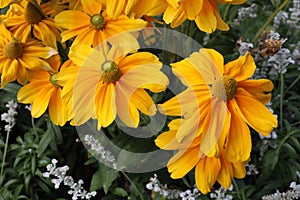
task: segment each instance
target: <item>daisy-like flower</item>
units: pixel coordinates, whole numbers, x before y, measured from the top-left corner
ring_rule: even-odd
[[[12,4],[8,12],[13,12],[14,15],[9,17],[4,21],[9,30],[14,33],[15,36],[21,39],[22,42],[25,42],[29,38],[31,33],[33,33],[34,37],[44,42],[48,46],[56,48],[56,42],[61,40],[60,34],[58,30],[55,26],[54,21],[51,17],[55,12],[47,3],[43,4],[38,3],[36,0],[31,1],[23,1],[22,4]],[[14,12],[14,10],[18,10],[18,12]]]
[[[176,27],[183,23],[187,19],[194,20],[199,29],[205,32],[210,33],[217,29],[225,31],[229,29],[229,26],[222,20],[218,6],[218,0],[186,0],[182,1],[176,0],[168,0],[169,5],[165,12],[163,17],[164,21],[168,24],[170,23],[172,28]],[[225,4],[223,3],[230,4],[241,4],[247,1],[245,0],[221,0],[220,3]]]
[[[18,38],[13,36],[3,25],[0,25],[0,64],[1,84],[1,88],[5,86],[9,82],[17,80],[20,84],[25,84],[28,79],[28,70],[45,69],[51,69],[50,65],[43,59],[47,59],[56,54],[58,54],[56,50],[50,47],[46,47],[39,42],[35,40],[29,40],[24,43]]]
[[[164,91],[168,82],[168,78],[159,70],[162,66],[155,55],[147,52],[140,52],[128,55],[128,51],[124,51],[122,48],[115,46],[108,48],[108,46],[103,46],[98,50],[85,45],[77,45],[71,47],[69,55],[70,59],[78,66],[80,66],[76,75],[71,79],[73,83],[68,86],[63,85],[64,89],[68,89],[72,94],[72,111],[74,117],[72,123],[75,125],[79,125],[85,122],[91,118],[98,118],[98,127],[108,127],[115,119],[117,115],[122,122],[131,127],[137,127],[139,123],[139,111],[148,115],[154,115],[156,111],[153,100],[150,96],[144,89],[146,88],[153,92],[159,92]],[[61,70],[61,74],[57,77],[59,81],[70,80],[70,70]]]
[[[66,103],[62,100],[61,95],[61,86],[57,82],[56,77],[58,73],[58,69],[60,65],[60,58],[58,55],[53,57],[48,61],[53,69],[52,71],[40,70],[35,71],[31,72],[30,82],[21,88],[18,93],[17,98],[20,103],[28,104],[32,104],[31,113],[32,117],[37,118],[44,114],[48,108],[50,118],[53,123],[57,125],[63,126],[69,119]]]
[[[107,15],[108,10],[102,11],[102,4],[96,1],[82,1],[83,11],[74,10],[70,10],[64,11],[58,14],[55,18],[56,25],[64,30],[61,34],[63,42],[76,36],[72,45],[81,44],[93,45],[94,47],[107,40],[112,44],[116,44],[126,46],[126,45],[138,47],[138,43],[136,38],[129,32],[133,30],[135,32],[140,29],[144,28],[147,24],[146,22],[140,19],[129,19],[126,15],[121,15],[114,19]],[[122,37],[113,37],[120,33],[122,33]]]
[[[168,162],[167,166],[172,178],[177,179],[184,177],[188,172],[195,168],[195,176],[196,184],[199,190],[204,194],[210,192],[210,189],[214,184],[217,180],[225,189],[230,187],[232,178],[244,178],[246,174],[244,162],[231,162],[226,159],[226,154],[224,149],[222,149],[219,157],[209,157],[202,154],[199,147],[201,143],[201,138],[197,137],[193,140],[179,143],[176,139],[176,133],[182,124],[182,119],[175,119],[169,123],[169,131],[167,131],[158,136],[158,137],[155,141],[156,145],[162,149],[169,150],[179,150]]]
[[[259,133],[265,136],[269,134],[277,125],[277,119],[264,104],[270,101],[271,97],[270,93],[273,88],[272,81],[265,79],[253,80],[249,79],[255,71],[256,67],[253,59],[249,52],[239,58],[224,65],[223,56],[214,50],[210,49],[200,49],[200,51],[192,54],[187,58],[172,65],[173,72],[190,88],[166,102],[159,107],[161,112],[170,115],[184,115],[184,121],[181,126],[186,127],[190,127],[189,129],[179,128],[175,138],[180,142],[201,136],[201,144],[199,147],[202,154],[212,157],[218,157],[224,146],[226,151],[226,159],[231,162],[242,162],[249,159],[252,146],[249,126]],[[197,97],[197,103],[190,105],[191,94]],[[194,115],[196,111],[201,114]],[[182,110],[188,113],[181,112]]]

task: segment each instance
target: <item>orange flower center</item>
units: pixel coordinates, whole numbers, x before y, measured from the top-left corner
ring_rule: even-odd
[[[59,87],[61,86],[59,85],[58,82],[56,78],[57,74],[56,73],[51,75],[50,76],[50,81],[54,86]]]
[[[91,27],[95,29],[96,30],[102,30],[104,28],[105,24],[105,18],[100,14],[95,14],[97,15],[93,15],[90,19]]]
[[[237,83],[235,79],[232,76],[228,75],[223,75],[222,77],[215,80],[215,81],[212,85],[212,95],[216,97],[221,100],[226,101],[231,99],[235,96],[237,89]]]
[[[104,82],[111,83],[113,83],[120,79],[121,75],[122,75],[120,70],[118,66],[115,62],[111,61],[107,61],[102,64],[102,68],[103,72],[101,76],[101,80]]]
[[[7,58],[14,59],[21,57],[23,53],[23,48],[21,43],[18,39],[14,38],[12,38],[12,40],[5,45],[4,50],[4,54]]]
[[[27,5],[25,12],[25,21],[30,24],[35,24],[41,21],[43,18],[42,14],[40,12],[37,8],[33,3],[29,2]]]

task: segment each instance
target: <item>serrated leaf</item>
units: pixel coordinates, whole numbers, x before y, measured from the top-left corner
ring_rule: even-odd
[[[90,189],[90,191],[94,191],[102,188],[103,189],[105,193],[107,193],[113,181],[119,176],[119,172],[102,164],[100,164],[98,169],[94,174],[92,178]]]

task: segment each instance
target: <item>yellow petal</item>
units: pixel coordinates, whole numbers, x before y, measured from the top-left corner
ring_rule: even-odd
[[[102,9],[102,4],[100,2],[96,1],[83,0],[85,1],[81,1],[83,7],[83,11],[90,15],[91,16],[95,15],[96,14],[100,14],[100,13]]]
[[[70,50],[69,57],[76,65],[86,67],[94,67],[94,68],[99,70],[99,74],[100,74],[101,66],[102,63],[104,63],[105,59],[102,53],[94,49],[87,45],[79,44],[71,47]]]
[[[176,179],[181,178],[187,174],[187,173],[193,169],[200,159],[199,148],[195,147],[196,148],[191,148],[183,150],[181,150],[174,156],[170,159],[167,166],[168,168],[168,170],[171,174],[171,178]]]
[[[184,10],[187,17],[187,19],[192,20],[196,19],[195,18],[200,12],[202,8],[203,4],[203,0],[186,0],[188,1],[184,1],[182,2],[183,10]]]
[[[147,115],[151,116],[155,115],[156,111],[156,106],[155,108],[154,102],[148,93],[143,89],[138,89],[132,94],[131,98],[131,102],[142,112]]]
[[[135,89],[130,87],[124,83],[119,80],[115,86],[116,90],[117,113],[119,117],[122,121],[124,123],[128,126],[131,127],[137,127],[139,123],[139,114],[137,109],[135,105],[130,101],[131,97],[131,96],[135,90]]]
[[[254,60],[249,52],[244,55],[233,61],[229,62],[225,65],[224,70],[225,75],[230,75],[238,82],[245,80],[251,77],[255,71],[256,67]]]
[[[244,178],[246,175],[246,171],[244,162],[234,162],[236,163],[232,163],[233,169],[233,174],[235,178]]]
[[[214,11],[212,6],[210,2],[207,0],[205,0],[203,3],[202,9],[198,16],[195,19],[196,24],[200,30],[208,33],[212,33],[217,27],[217,19],[215,15],[214,16]]]
[[[214,0],[210,0],[210,2],[212,5],[214,12],[215,18],[216,16],[217,24],[217,28],[220,30],[225,31],[229,30],[229,26],[224,22],[220,15],[219,7],[218,6],[218,2]]]
[[[106,127],[110,125],[114,120],[116,116],[116,97],[114,84],[110,83],[105,83],[100,86],[101,87],[98,86],[96,93],[95,102],[95,106],[98,122],[98,127]]]
[[[220,53],[213,49],[203,49],[199,52],[203,52],[206,51],[210,55],[212,60],[214,61],[216,69],[217,69],[219,74],[222,75],[224,74],[224,59],[222,55]]]
[[[43,86],[48,84],[50,82],[48,81],[43,80],[41,81],[35,81],[28,84],[24,86],[18,91],[17,98],[20,103],[29,104],[33,103],[33,102],[37,95],[40,90],[42,90]]]
[[[19,65],[16,59],[6,59],[2,68],[1,82],[1,86],[0,88],[3,88],[8,82],[12,82],[12,81],[16,80],[17,74],[16,74],[18,70]]]
[[[132,54],[125,57],[121,59],[120,60],[118,63],[119,67],[123,74],[124,74],[133,69],[137,67],[141,67],[146,66],[151,67],[158,70],[162,67],[162,63],[160,62],[159,61],[158,56],[157,58],[154,54],[147,52],[138,52],[133,54]]]
[[[242,87],[243,88],[248,92],[254,96],[261,102],[264,104],[268,103],[271,99],[271,91],[272,91],[274,87],[273,82],[267,79],[260,79],[258,80],[245,80],[238,83],[238,87]]]
[[[209,112],[211,112],[211,117],[208,129],[207,130],[203,139],[201,147],[201,152],[206,155],[213,156],[218,156],[220,153],[218,147],[218,141],[223,131],[224,125],[225,125],[226,113],[226,103],[223,101],[216,98],[213,98]],[[210,151],[214,149],[212,148],[218,148],[213,150],[215,151],[213,152]],[[223,147],[222,145],[221,148]]]
[[[50,99],[55,89],[49,82],[49,85],[44,85],[44,87],[38,92],[37,97],[39,98],[35,98],[32,104],[32,106],[31,113],[32,117],[37,118],[41,116],[46,110],[48,106]]]
[[[210,192],[210,188],[213,186],[219,175],[221,168],[221,164],[220,159],[212,157],[205,157],[200,160],[196,167],[195,174],[196,184],[201,193],[206,194],[209,192]]]
[[[152,67],[145,66],[143,67],[138,67],[131,70],[125,74],[120,77],[119,82],[121,82],[131,87],[136,89],[139,88],[145,88],[151,84],[160,85],[165,88],[168,83],[168,79],[161,71],[153,69]]]
[[[269,134],[273,129],[277,127],[278,123],[276,117],[272,114],[268,108],[267,108],[251,95],[241,88],[238,88],[235,98],[236,99],[236,103],[234,104],[235,108],[247,123],[249,125],[259,133],[265,136]]]
[[[59,88],[55,88],[55,90],[52,95],[49,102],[49,112],[50,118],[53,123],[57,125],[62,126],[66,123],[67,119],[67,110],[65,102],[62,101],[61,96],[61,89]]]
[[[109,0],[111,1],[107,1],[106,7],[106,11],[108,16],[109,17],[113,19],[116,19],[123,11],[126,3],[125,0]]]
[[[239,113],[236,110],[232,102],[234,101],[229,101],[228,104],[228,109],[230,110],[231,114],[231,124],[226,146],[226,158],[231,162],[241,162],[245,161],[249,159],[252,146],[250,131],[248,127],[241,117]],[[253,106],[252,109],[254,108]]]
[[[73,94],[73,106],[72,110],[74,115],[74,121],[73,119],[74,124],[79,125],[83,124],[84,123],[92,117],[95,116],[95,112],[94,103],[96,88],[98,84],[100,79],[99,74],[99,69],[92,67],[81,67],[78,72],[74,85]]]
[[[56,25],[65,29],[76,29],[83,28],[87,27],[90,23],[90,17],[86,14],[80,11],[74,10],[70,10],[66,11],[63,11],[56,15],[54,19]]]
[[[223,150],[220,158],[221,162],[221,167],[222,165],[220,172],[219,176],[218,176],[217,180],[224,188],[228,189],[231,185],[231,181],[233,177],[233,169],[232,165],[226,158],[226,156],[224,150]]]

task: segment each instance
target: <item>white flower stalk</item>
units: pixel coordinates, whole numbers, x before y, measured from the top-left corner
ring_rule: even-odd
[[[52,159],[52,163],[47,165],[46,170],[47,168],[47,172],[44,172],[43,175],[45,177],[50,178],[51,175],[55,177],[51,179],[51,181],[54,185],[55,189],[58,189],[62,183],[66,186],[70,187],[70,189],[68,192],[68,194],[72,195],[72,200],[77,200],[78,198],[83,199],[92,199],[90,198],[97,195],[96,191],[88,192],[83,188],[83,180],[79,180],[77,184],[71,176],[67,176],[66,174],[69,169],[69,167],[68,166],[58,167],[56,165],[58,161],[56,159]]]
[[[243,7],[238,10],[238,15],[236,19],[233,21],[237,24],[240,24],[241,21],[250,17],[251,18],[256,18],[257,16],[256,12],[257,8],[257,5],[255,4],[250,5],[252,6],[247,7]]]
[[[228,188],[230,189],[225,189],[225,188],[221,186],[219,189],[212,192],[210,194],[211,199],[222,200],[232,200],[233,198],[233,196],[229,194],[227,194],[227,191],[231,191],[233,190],[233,186],[232,185]]]
[[[8,113],[5,113],[1,114],[1,120],[7,122],[7,123],[4,128],[5,128],[5,131],[9,131],[10,132],[16,123],[15,118],[16,115],[18,114],[16,110],[18,106],[18,104],[13,100],[12,100],[10,101],[6,104],[7,109],[8,108],[9,108],[7,112]]]
[[[95,151],[96,155],[101,157],[102,160],[112,165],[113,169],[116,169],[117,167],[116,160],[115,158],[110,151],[106,150],[105,149],[103,145],[95,138],[91,135],[85,135],[84,140],[86,144],[90,146],[91,150]]]
[[[298,29],[300,28],[300,0],[293,0],[293,7],[288,10],[291,12],[290,19],[288,20],[287,21],[288,24],[292,26],[291,27]]]
[[[182,191],[174,189],[169,189],[167,185],[165,183],[164,185],[160,183],[160,182],[158,179],[156,174],[155,173],[153,178],[152,176],[149,183],[147,183],[146,188],[155,192],[162,196],[166,199],[173,199],[190,200],[194,200],[199,199],[199,198],[201,194],[197,188],[195,186],[195,188],[191,190],[189,189],[185,191]]]
[[[246,174],[249,175],[255,175],[259,174],[259,172],[254,164],[249,164],[248,162],[245,166],[246,168],[246,172],[247,170]]]

